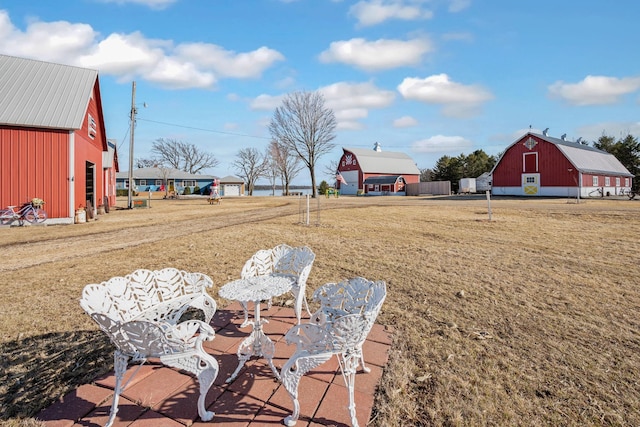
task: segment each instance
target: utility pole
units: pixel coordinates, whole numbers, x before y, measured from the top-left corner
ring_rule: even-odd
[[[130,147],[129,154],[128,191],[128,208],[131,209],[133,208],[133,202],[132,198],[133,192],[133,168],[134,146],[134,134],[135,124],[136,110],[135,103],[136,83],[134,80],[132,83],[132,98],[130,116]]]

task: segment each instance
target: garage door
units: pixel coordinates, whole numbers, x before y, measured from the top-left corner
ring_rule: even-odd
[[[226,184],[224,186],[224,190],[223,195],[226,196],[239,196],[240,194],[240,185],[236,185]]]
[[[358,179],[359,171],[356,170],[352,171],[345,171],[341,173],[346,183],[341,183],[340,188],[340,194],[351,195],[356,195],[358,190]]]

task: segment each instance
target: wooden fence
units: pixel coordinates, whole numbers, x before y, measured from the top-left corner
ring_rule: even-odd
[[[429,182],[410,183],[406,185],[406,192],[407,196],[432,195],[451,195],[451,181],[431,181]]]

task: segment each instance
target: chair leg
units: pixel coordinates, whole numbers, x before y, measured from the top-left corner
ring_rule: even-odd
[[[243,328],[249,325],[250,324],[248,316],[248,302],[244,301],[240,301],[240,305],[242,306],[244,313],[244,320],[240,327]]]
[[[343,378],[348,389],[349,395],[349,411],[352,424],[353,427],[359,427],[359,426],[356,414],[356,408],[354,396],[355,384],[356,371],[361,359],[360,355],[356,354],[343,354],[338,356],[341,361],[340,366],[342,370]]]
[[[360,365],[362,366],[363,371],[367,373],[371,372],[371,369],[365,365],[365,362],[363,353],[362,348],[362,344],[360,344],[357,348],[357,353],[358,351],[360,361]]]
[[[219,368],[217,360],[212,356],[207,353],[201,348],[197,348],[190,352],[166,355],[160,357],[162,364],[190,372],[196,376],[198,380],[200,388],[200,395],[197,403],[198,409],[198,413],[202,421],[210,421],[216,413],[206,410],[205,403],[206,396],[211,386],[214,382],[218,374]]]
[[[114,354],[114,366],[116,382],[115,383],[114,394],[109,418],[104,427],[111,427],[114,421],[117,414],[118,409],[119,397],[122,391],[123,386],[122,381],[130,358],[118,350],[116,350]]]
[[[295,354],[285,363],[280,373],[281,381],[288,393],[293,403],[293,410],[291,415],[287,416],[284,420],[284,424],[290,427],[296,424],[300,414],[300,407],[298,399],[298,388],[301,378],[309,371],[322,364],[332,357],[332,353],[322,353],[322,354],[303,356]]]

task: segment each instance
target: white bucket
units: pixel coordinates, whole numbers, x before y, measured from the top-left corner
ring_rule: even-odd
[[[81,223],[85,223],[86,221],[86,211],[83,209],[77,209],[75,213],[75,222],[76,224]]]

